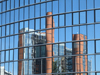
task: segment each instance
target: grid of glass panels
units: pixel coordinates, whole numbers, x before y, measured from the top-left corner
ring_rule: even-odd
[[[100,33],[99,35],[100,29],[100,0],[0,0],[0,74],[3,75],[7,74],[10,75],[62,75],[81,75],[79,74],[86,75],[99,75],[100,73],[100,60],[99,62],[100,54],[99,46],[100,44]]]

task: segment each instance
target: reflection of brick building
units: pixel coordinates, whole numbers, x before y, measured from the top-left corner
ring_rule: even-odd
[[[34,44],[40,44],[45,43],[46,40],[48,41],[46,43],[54,43],[54,29],[48,29],[50,30],[46,30],[46,32],[38,32],[32,33],[32,36],[30,40],[33,41]],[[33,60],[32,62],[32,64],[31,62],[33,69],[32,67],[33,70],[32,71],[33,73],[31,74],[36,74],[41,73],[41,65],[45,71],[42,73],[45,73],[45,72],[46,71],[46,73],[51,73],[52,73],[52,58],[46,58],[46,60],[42,60],[42,63],[45,63],[46,64],[46,68],[45,66],[44,68],[43,66],[45,65],[42,65],[41,64],[41,60],[40,59],[35,60],[37,61]],[[19,47],[22,47],[29,44],[30,43],[26,42],[27,39],[29,42],[29,38],[24,37],[28,35],[26,34],[20,34],[19,37]],[[19,61],[18,64],[18,75],[20,75],[24,74],[24,66],[26,65],[28,65],[23,62],[24,61]],[[48,57],[52,57],[52,45],[46,45],[46,53],[47,51],[46,56]],[[46,28],[52,28],[52,16],[48,16],[46,19]],[[20,48],[19,51],[19,56],[18,54],[19,58],[20,59],[24,59],[24,55],[28,53],[25,53],[24,49],[22,48]],[[29,29],[25,28],[25,29],[21,29],[20,32],[22,32]],[[48,12],[47,15],[52,15],[52,12]],[[40,39],[38,38],[42,36],[46,38]],[[31,56],[35,57],[34,54],[34,53],[32,53],[33,55]],[[53,22],[53,26],[54,28],[54,24]],[[34,50],[33,52],[35,52]]]
[[[46,40],[47,40],[47,43],[54,43],[54,29],[49,29],[49,30],[46,30]],[[52,73],[52,58],[46,58],[46,73]],[[49,16],[46,18],[46,28],[52,28],[52,27],[55,27],[53,19],[52,19],[52,16]],[[46,51],[47,53],[46,54],[47,54],[47,57],[52,57],[52,45],[46,45]],[[52,15],[52,12],[48,12],[47,15]],[[53,21],[53,24],[52,24],[52,21]],[[53,25],[53,26],[52,26]]]
[[[87,70],[87,55],[83,56],[76,56],[72,58],[73,66],[73,71],[78,72],[88,71]],[[73,55],[76,54],[82,54],[86,53],[86,42],[75,42],[71,45],[73,45],[73,50],[72,51]],[[85,36],[82,34],[73,34],[73,35],[72,39],[75,40],[82,40],[87,39],[87,36]],[[80,74],[83,75],[83,73]],[[85,62],[84,63],[84,61],[85,61]],[[85,73],[85,75],[86,75],[86,74]]]

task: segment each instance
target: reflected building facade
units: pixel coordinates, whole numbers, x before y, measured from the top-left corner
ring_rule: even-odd
[[[100,13],[100,4],[100,0],[0,0],[0,75],[99,75],[100,67],[100,60],[99,62],[100,54],[100,33],[99,35],[100,29]]]

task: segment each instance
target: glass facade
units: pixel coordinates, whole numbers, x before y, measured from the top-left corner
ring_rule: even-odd
[[[100,0],[0,0],[0,75],[100,75],[100,52],[99,48],[100,44]]]

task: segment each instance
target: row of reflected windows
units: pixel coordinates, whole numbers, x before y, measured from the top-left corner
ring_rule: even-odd
[[[90,9],[96,8],[100,8],[100,4],[99,6],[100,1],[98,0],[53,0],[55,1],[51,0],[6,0],[8,1],[4,1],[0,3],[0,8],[3,8],[1,9],[0,10],[0,12],[12,9],[24,6],[25,5],[27,5],[37,3],[41,1],[41,2],[46,1],[53,1],[51,2],[47,2],[47,7],[47,11],[51,11],[52,9],[53,6],[53,14],[54,14],[58,13],[58,9],[60,14],[61,13],[65,12],[66,10],[66,12],[74,10],[73,11],[81,10]],[[45,6],[46,3],[43,4],[42,2],[41,7],[41,9],[44,9],[45,11],[46,5]],[[36,10],[39,6],[40,7],[40,5],[41,4],[37,4],[36,6]],[[40,10],[40,8],[39,8],[38,10]]]
[[[23,59],[30,59],[42,57],[47,57],[58,56],[69,55],[67,56],[71,55],[84,54],[96,54],[100,53],[99,44],[100,46],[100,40],[99,40],[95,42],[94,41],[82,42],[67,43],[66,44],[62,43],[61,44],[57,44],[42,46],[30,47],[15,49],[3,51],[0,51],[1,58],[1,62],[8,61]],[[49,46],[50,48],[51,53],[49,53],[51,56],[48,56],[48,52],[47,53]],[[83,45],[81,44],[84,43]],[[96,47],[95,45],[96,43]]]
[[[73,35],[77,34],[78,35],[80,34],[80,36],[77,37],[80,38],[78,40],[94,39],[99,39],[100,37],[100,33],[99,35],[100,30],[99,27],[100,29],[100,24],[90,25],[75,26],[71,27],[62,28],[52,29],[40,31],[34,31],[34,29],[30,29],[26,28],[24,29],[23,27],[20,31],[20,34],[18,35],[12,35],[14,34],[18,34],[19,32],[18,24],[14,24],[16,25],[14,29],[14,26],[12,25],[9,26],[8,24],[5,28],[5,26],[0,27],[0,37],[3,37],[1,38],[0,39],[0,45],[2,40],[2,44],[4,44],[6,40],[6,44],[10,41],[10,43],[13,43],[13,41],[17,43],[20,41],[19,40],[20,36],[23,40],[19,42],[25,42],[24,41],[25,38],[27,40],[26,44],[28,45],[29,43],[31,44],[34,42],[31,41],[35,40],[34,43],[34,44],[38,44],[40,43],[37,41],[41,41],[41,42],[40,44],[45,43],[46,43],[48,38],[51,40],[51,43],[62,42],[75,40],[76,39],[72,39]],[[51,36],[49,38],[47,32],[48,31],[52,30],[51,31],[55,30],[53,31],[55,32],[51,32]],[[87,36],[86,37],[88,38],[85,38],[81,39],[81,35]],[[31,31],[33,31],[28,33],[28,30]],[[53,41],[53,37],[54,35],[54,40],[56,41]],[[22,33],[22,32],[26,32],[27,33]],[[22,34],[22,38],[21,36]],[[9,40],[11,39],[11,41]],[[12,36],[9,36],[10,35]],[[5,37],[6,36],[8,37]],[[35,42],[36,41],[38,42]]]
[[[61,26],[67,26],[80,24],[89,23],[100,22],[100,13],[99,15],[100,11],[100,10],[94,10],[96,11],[92,10],[90,11],[86,11],[80,12],[70,13],[66,14],[58,15],[53,16],[54,21],[55,23],[55,27],[58,27],[58,25]],[[0,25],[2,25],[7,24],[12,22],[26,19],[33,18],[34,18],[34,9],[33,11],[34,7],[35,6],[30,6],[30,10],[29,12],[28,9],[29,7],[21,8],[20,11],[20,13],[18,9],[10,11],[11,12],[8,12],[0,14]],[[36,21],[35,22],[36,26],[39,26],[39,24],[42,24],[45,29],[45,25],[46,21],[45,17],[40,19],[35,19]],[[39,17],[40,15],[40,14],[39,10],[35,10],[35,17]],[[41,14],[45,14],[46,16],[46,12],[41,12]],[[24,11],[26,13],[23,14]],[[40,27],[36,28],[39,29],[39,28]],[[87,14],[87,18],[86,16]],[[42,22],[43,20],[43,24]],[[25,11],[24,10],[25,8]],[[14,15],[15,14],[17,15]]]
[[[89,71],[99,71],[100,69],[99,65],[100,66],[99,62],[100,64],[100,61],[98,61],[100,57],[100,55],[87,55],[83,56],[75,56],[65,57],[47,58],[42,59],[26,60],[22,61],[10,62],[1,63],[0,65],[1,67],[1,71],[2,69],[1,73],[7,73],[9,74],[10,73],[14,75],[19,75],[17,74],[21,72],[21,74],[24,73],[23,75],[27,75],[26,74],[28,75],[29,72],[30,75],[32,74],[36,74],[47,73],[47,68],[51,73],[55,73],[70,72],[82,72],[86,71],[84,72]],[[94,75],[96,74],[90,73],[90,75]],[[79,62],[76,61],[79,60]],[[83,74],[86,75],[88,74]],[[49,59],[49,63],[48,61]],[[2,75],[4,74],[0,74]],[[66,73],[65,75],[67,75]],[[80,70],[77,70],[78,69]]]

